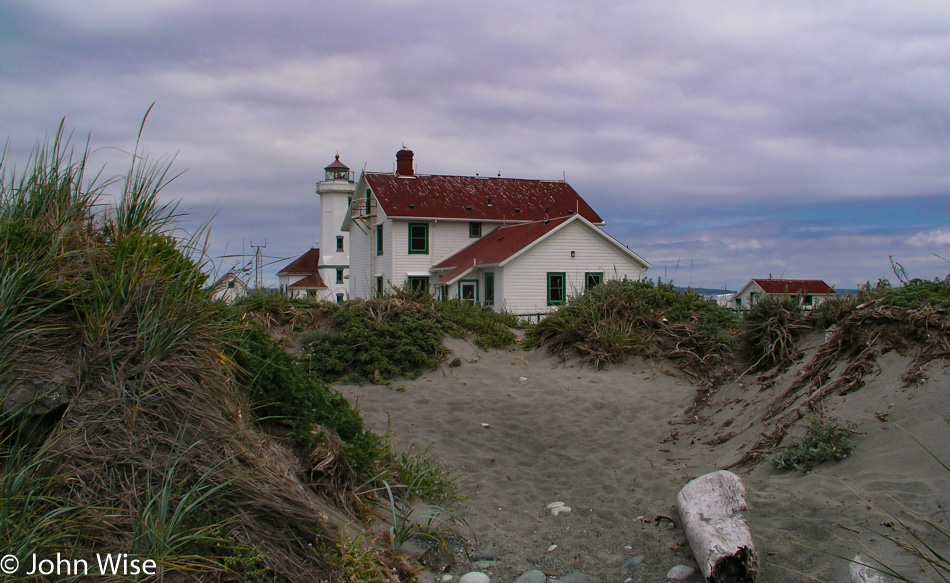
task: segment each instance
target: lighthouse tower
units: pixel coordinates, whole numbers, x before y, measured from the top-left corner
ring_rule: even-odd
[[[355,193],[356,185],[353,179],[353,172],[341,162],[338,153],[334,161],[325,167],[324,180],[316,183],[316,192],[320,198],[320,253],[319,270],[321,278],[328,288],[326,300],[341,301],[348,297],[347,283],[349,274],[349,233],[342,231],[341,227],[348,212],[350,201]]]

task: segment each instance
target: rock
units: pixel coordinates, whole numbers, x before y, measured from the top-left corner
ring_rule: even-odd
[[[489,553],[479,553],[471,556],[471,561],[474,562],[484,561],[491,562],[497,561],[497,556],[493,554]]]
[[[547,579],[545,574],[539,570],[531,570],[525,572],[516,579],[513,583],[546,583]]]
[[[631,570],[636,568],[643,563],[645,559],[644,555],[636,555],[624,563],[623,567],[626,569]]]
[[[677,565],[670,569],[666,575],[667,579],[681,580],[689,577],[696,571],[695,568],[683,565]]]
[[[561,577],[557,579],[557,583],[589,583],[589,578],[584,574],[580,572],[574,572],[567,575]]]
[[[465,574],[460,577],[459,583],[490,583],[490,580],[488,576],[480,572],[474,571]]]
[[[443,572],[455,565],[455,555],[446,543],[440,540],[436,540],[419,558],[420,562],[436,572]]]
[[[601,551],[596,554],[598,559],[604,562],[609,565],[618,564],[623,560],[623,557],[619,555],[611,554]]]
[[[442,575],[440,579],[440,583],[448,583],[452,581],[453,580],[453,576],[447,573]]]
[[[18,429],[19,438],[25,443],[33,445],[40,445],[61,417],[69,404],[69,398],[66,388],[59,383],[43,380],[26,380],[18,383],[10,389],[2,403],[2,412],[4,417],[12,420],[12,428]]]
[[[557,544],[552,544],[548,547],[547,552],[549,552],[549,553],[554,551],[558,546]]]

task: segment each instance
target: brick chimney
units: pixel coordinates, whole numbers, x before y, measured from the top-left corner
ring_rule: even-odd
[[[396,153],[397,166],[396,169],[397,175],[402,176],[414,176],[413,165],[413,152],[404,147]]]

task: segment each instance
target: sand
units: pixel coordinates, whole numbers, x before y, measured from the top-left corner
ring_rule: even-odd
[[[528,569],[540,569],[552,577],[580,571],[597,581],[661,581],[674,565],[695,566],[675,506],[676,493],[691,478],[729,465],[760,426],[754,421],[769,396],[746,379],[718,390],[705,421],[693,424],[685,414],[698,389],[665,363],[633,362],[598,371],[579,363],[563,363],[541,351],[524,351],[518,346],[503,351],[481,351],[457,339],[449,346],[462,360],[461,367],[444,367],[413,380],[396,380],[391,385],[337,386],[359,409],[370,428],[381,433],[390,428],[396,446],[430,450],[463,475],[470,553],[496,558],[474,566],[463,559],[449,572],[456,577],[476,567],[497,582],[509,582]],[[890,495],[947,526],[939,508],[950,504],[950,475],[896,426],[900,424],[945,460],[950,460],[950,408],[946,403],[950,377],[937,362],[927,369],[930,380],[915,389],[901,389],[900,376],[910,361],[898,355],[884,355],[879,370],[863,390],[828,401],[827,414],[855,424],[857,452],[843,462],[821,465],[808,475],[777,470],[765,464],[738,471],[749,493],[750,509],[746,514],[761,560],[760,581],[797,582],[810,580],[847,581],[850,565],[835,555],[852,558],[864,545],[911,570],[914,565],[867,527],[888,531],[848,487],[866,490],[878,497]],[[572,510],[554,517],[545,507],[556,500]],[[624,569],[623,563],[640,554],[646,559],[636,569]],[[714,446],[703,444],[730,433],[737,435]]]

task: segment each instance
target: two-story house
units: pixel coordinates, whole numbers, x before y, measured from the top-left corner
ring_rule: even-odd
[[[413,152],[404,148],[396,154],[396,172],[364,172],[358,182],[341,229],[349,235],[349,296],[366,299],[404,285],[445,299],[461,298],[518,314],[544,313],[565,302],[569,296],[608,279],[639,279],[650,264],[602,230],[603,220],[566,181],[415,174]]]

